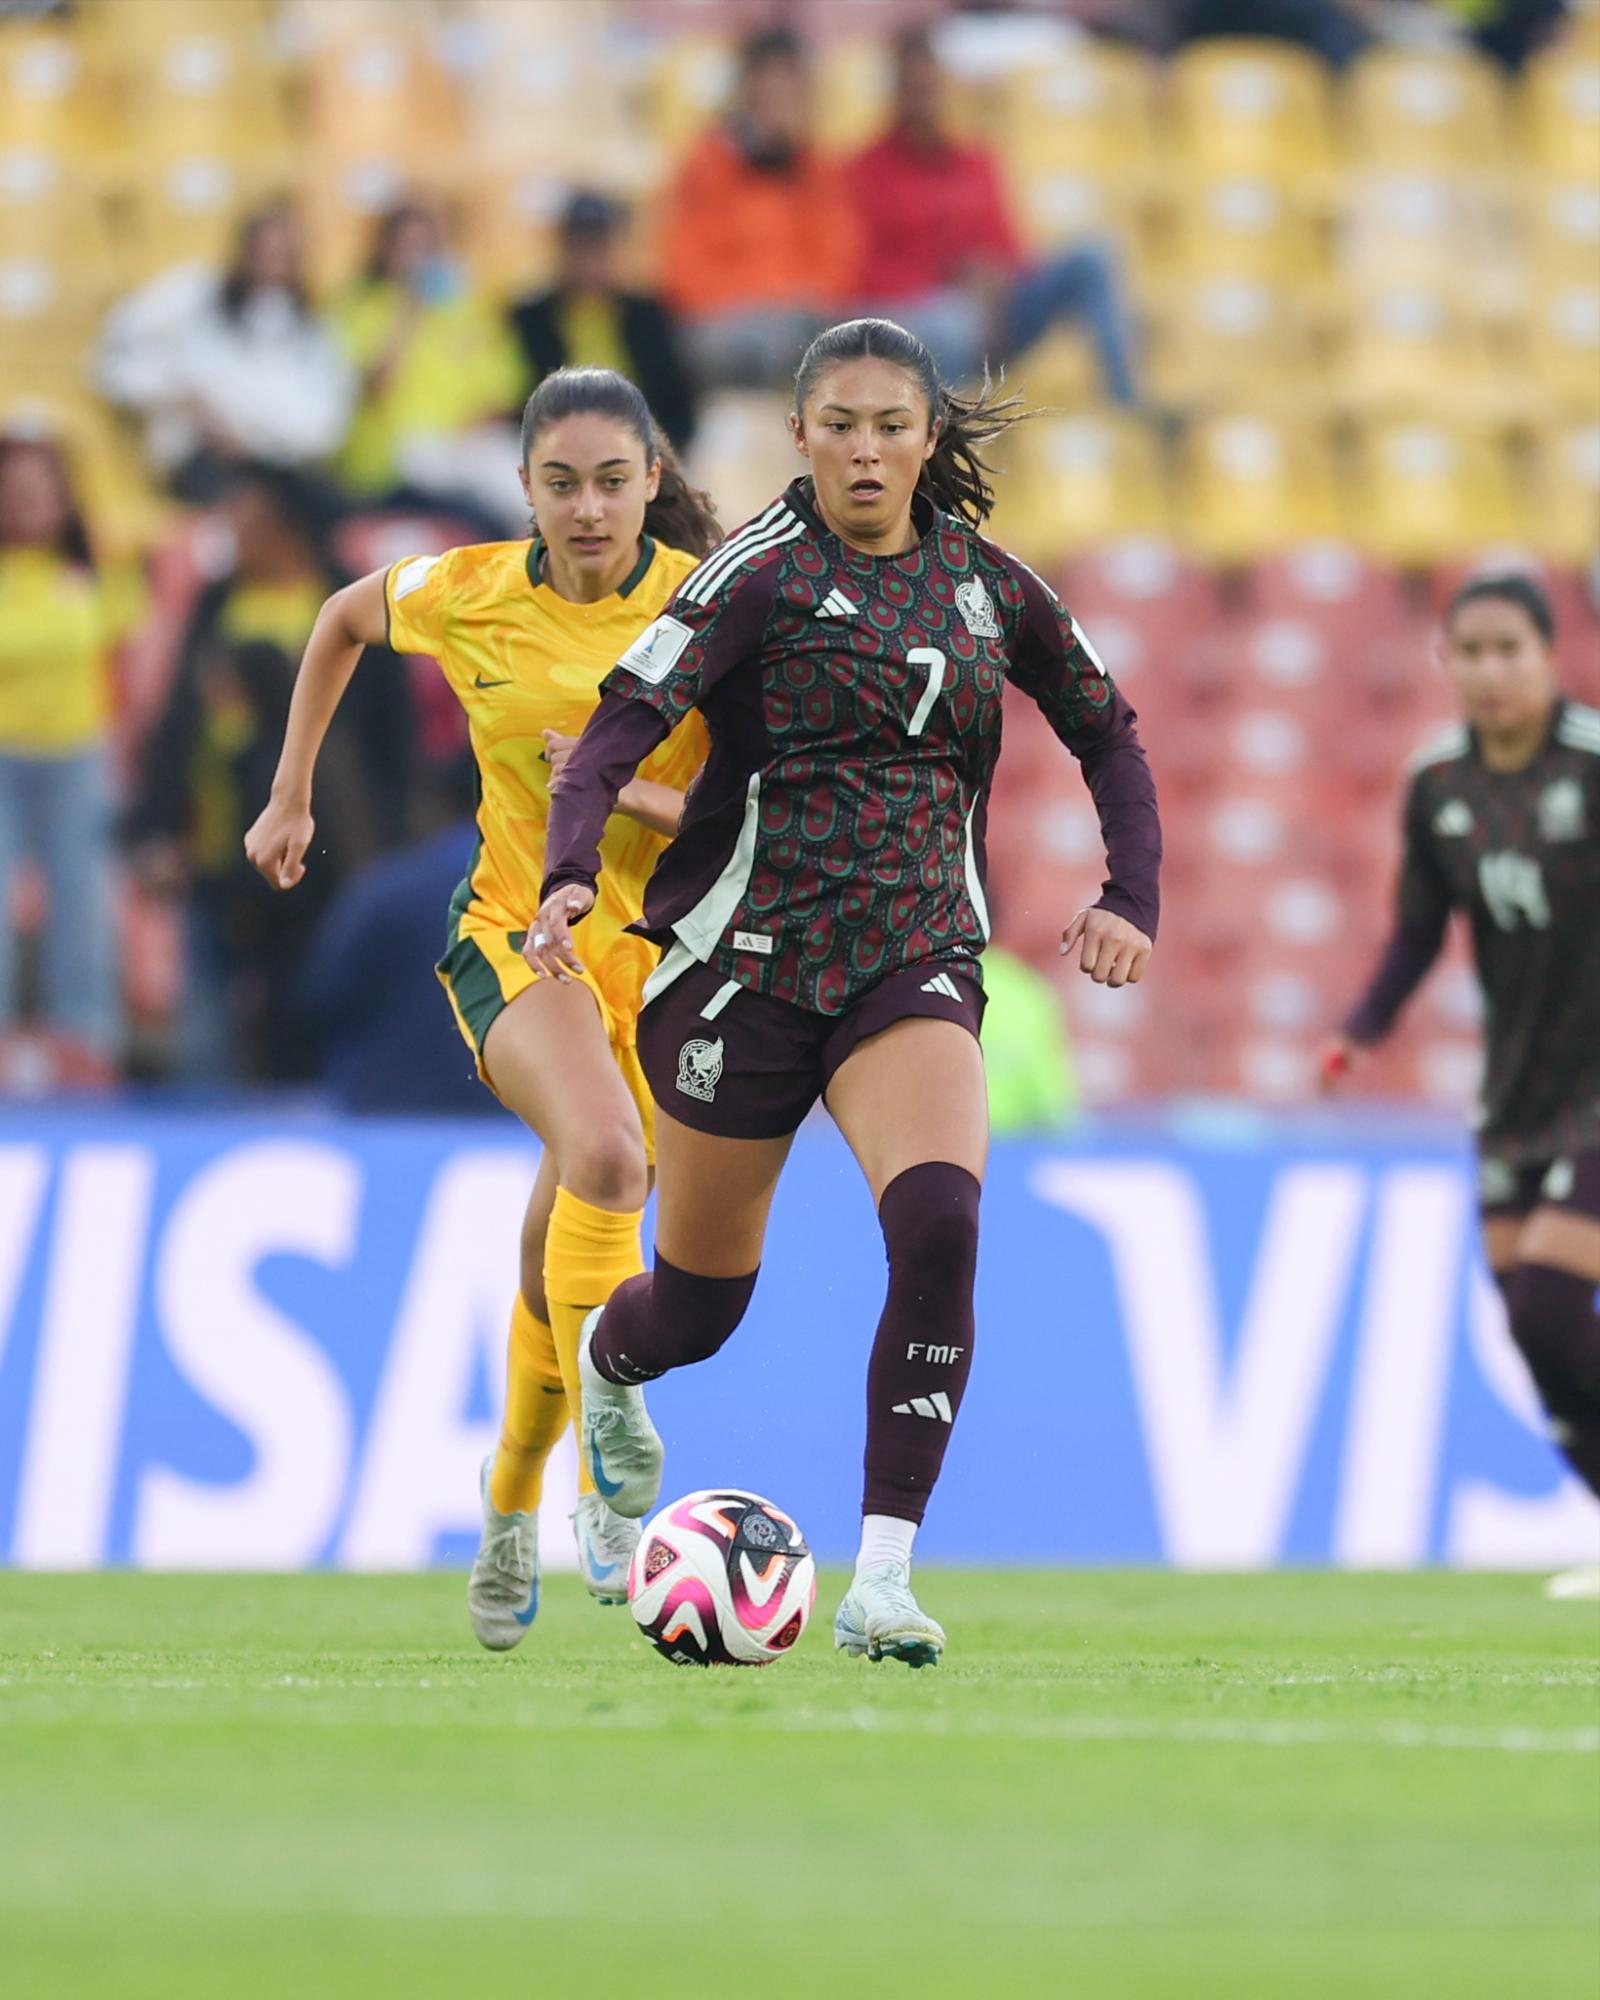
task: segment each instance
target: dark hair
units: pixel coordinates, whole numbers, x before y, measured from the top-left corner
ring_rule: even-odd
[[[562,367],[546,377],[527,400],[521,424],[521,453],[526,463],[538,434],[551,425],[573,415],[592,413],[614,419],[629,429],[641,444],[647,461],[660,460],[658,495],[646,505],[644,531],[666,545],[702,557],[724,538],[710,495],[689,485],[672,445],[654,419],[646,399],[636,385],[614,370],[597,367]]]
[[[745,37],[738,47],[737,68],[740,78],[746,79],[759,69],[773,62],[805,63],[808,56],[803,42],[793,31],[780,27],[758,29]]]
[[[1553,609],[1545,590],[1533,577],[1521,572],[1488,573],[1471,578],[1453,593],[1446,612],[1447,627],[1470,604],[1484,600],[1503,601],[1521,609],[1547,646],[1555,642],[1556,622]]]
[[[60,490],[63,513],[62,525],[53,546],[53,553],[66,562],[91,570],[95,567],[93,549],[76,491],[67,455],[58,439],[46,433],[17,430],[0,436],[0,474],[13,459],[24,453],[33,453],[44,458],[55,476]]]
[[[795,411],[803,417],[804,405],[824,373],[837,363],[869,357],[887,360],[914,374],[925,396],[937,436],[934,451],[923,467],[917,489],[941,508],[981,527],[994,507],[993,471],[981,455],[981,448],[1032,414],[1017,396],[1000,395],[986,370],[981,390],[972,397],[960,395],[941,382],[935,360],[925,343],[898,323],[882,318],[862,318],[835,325],[817,336],[805,351],[795,377]]]
[[[248,269],[257,238],[263,229],[277,222],[294,219],[294,205],[285,197],[275,197],[250,211],[241,219],[236,232],[232,257],[223,279],[220,295],[221,309],[228,318],[238,319],[251,294],[254,282]],[[310,298],[303,280],[298,276],[286,287],[301,317],[310,314]]]
[[[437,231],[438,219],[436,212],[427,202],[413,198],[404,198],[382,212],[376,223],[371,248],[363,273],[364,279],[371,284],[381,281],[387,276],[387,268],[395,240],[402,230],[414,222],[421,221]]]

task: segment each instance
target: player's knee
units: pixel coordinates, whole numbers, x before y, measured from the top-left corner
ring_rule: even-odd
[[[623,1121],[608,1122],[601,1119],[561,1149],[561,1183],[575,1197],[592,1205],[616,1211],[643,1207],[648,1194],[647,1164],[638,1132]]]
[[[756,1284],[756,1272],[732,1278],[709,1278],[682,1270],[656,1254],[652,1280],[652,1311],[660,1322],[672,1326],[683,1362],[702,1361],[716,1354],[740,1324]]]
[[[888,1185],[879,1204],[879,1212],[892,1275],[913,1279],[932,1302],[969,1302],[975,1276],[979,1229],[979,1183],[969,1171],[944,1162],[931,1162],[909,1169]]]
[[[1555,1416],[1591,1416],[1600,1411],[1600,1316],[1595,1307],[1596,1282],[1573,1273],[1537,1264],[1518,1265],[1505,1288],[1511,1331],[1548,1409]]]

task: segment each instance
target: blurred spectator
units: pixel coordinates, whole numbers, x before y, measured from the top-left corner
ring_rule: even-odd
[[[112,715],[111,648],[139,620],[141,593],[132,578],[120,582],[96,567],[63,452],[46,437],[0,437],[0,1030],[14,1026],[18,1018],[20,959],[11,908],[19,865],[30,858],[43,872],[47,903],[42,948],[42,1026],[79,1042],[103,1062],[115,1057],[120,1039],[119,976],[113,898],[113,788],[107,741]]]
[[[1511,69],[1517,69],[1552,39],[1572,11],[1565,0],[1438,0],[1444,12],[1468,31],[1481,49]]]
[[[810,336],[848,304],[857,286],[859,239],[854,207],[843,173],[811,148],[811,76],[799,41],[776,29],[750,37],[741,48],[737,89],[730,113],[691,149],[668,196],[661,247],[664,290],[684,321],[685,349],[702,386],[766,386],[788,381]]]
[[[991,1126],[999,1134],[1058,1129],[1077,1114],[1079,1098],[1061,998],[1046,977],[1012,953],[991,943],[983,954],[983,981],[986,999],[981,1038],[988,1086]]]
[[[884,313],[910,328],[930,346],[945,376],[956,381],[1020,355],[1060,320],[1082,318],[1094,342],[1108,393],[1121,404],[1136,400],[1130,325],[1111,254],[1101,243],[1082,243],[1036,263],[1027,261],[1006,201],[998,161],[984,147],[956,142],[945,129],[943,73],[925,30],[908,30],[897,45],[895,103],[891,128],[851,162],[851,181],[864,235],[864,311]]]
[[[313,921],[342,877],[403,831],[410,742],[409,701],[404,673],[396,660],[369,660],[358,675],[329,739],[317,795],[318,836],[306,882],[294,898],[274,894],[243,858],[243,836],[269,792],[299,657],[324,598],[346,580],[327,551],[328,512],[318,489],[283,469],[253,466],[236,471],[224,502],[235,550],[229,570],[202,592],[191,617],[166,703],[145,740],[126,829],[138,871],[153,889],[184,898],[185,976],[177,1065],[192,1081],[289,1081],[312,1075],[314,1058],[293,1000],[300,953]]]
[[[611,368],[636,382],[671,441],[681,449],[688,444],[694,425],[694,393],[680,356],[677,326],[668,308],[655,296],[623,290],[617,268],[617,242],[622,215],[603,195],[579,191],[569,201],[558,232],[559,259],[553,287],[514,304],[510,321],[532,378],[528,387],[565,364]]]
[[[1266,38],[1298,43],[1338,68],[1355,59],[1374,37],[1364,15],[1375,10],[1354,0],[1236,0],[1190,0],[1178,10],[1178,42],[1224,37]]]
[[[300,986],[301,1011],[320,1037],[322,1080],[342,1110],[372,1113],[469,1113],[493,1111],[497,1100],[477,1081],[432,968],[443,946],[448,903],[467,869],[475,836],[473,768],[470,756],[436,774],[425,788],[419,814],[423,834],[416,844],[382,858],[343,888],[323,915],[310,942]]]
[[[114,403],[145,418],[145,448],[152,465],[186,497],[211,497],[219,462],[246,458],[287,465],[312,465],[332,457],[346,436],[354,405],[355,379],[330,330],[311,306],[298,224],[293,209],[281,202],[260,209],[243,221],[232,265],[223,275],[196,265],[183,265],[151,281],[113,310],[103,331],[96,367],[97,385]]]
[[[408,200],[380,219],[368,267],[337,308],[337,321],[345,349],[360,374],[360,404],[340,466],[351,492],[370,499],[389,497],[407,504],[470,506],[484,519],[485,534],[522,530],[527,507],[517,478],[516,429],[504,421],[524,384],[523,364],[515,341],[492,301],[470,290],[447,250],[439,217],[430,205]]]

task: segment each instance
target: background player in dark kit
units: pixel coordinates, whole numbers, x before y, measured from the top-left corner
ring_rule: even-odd
[[[1446,619],[1446,664],[1461,701],[1465,723],[1421,754],[1407,794],[1396,928],[1373,979],[1324,1060],[1331,1081],[1386,1032],[1439,953],[1452,910],[1467,913],[1487,1011],[1485,1072],[1478,1136],[1485,1251],[1505,1297],[1512,1329],[1549,1414],[1553,1436],[1584,1481],[1600,1495],[1600,1075],[1600,712],[1561,697],[1553,657],[1554,621],[1546,597],[1527,576],[1477,578],[1458,591]],[[1600,1569],[1554,1580],[1559,1594],[1600,1594]]]
[[[885,1232],[890,1284],[869,1367],[863,1538],[854,1582],[834,1625],[837,1646],[920,1665],[938,1658],[945,1636],[909,1592],[912,1539],[939,1471],[971,1362],[979,1190],[987,1143],[978,963],[988,932],[982,885],[984,805],[999,748],[1002,687],[1008,678],[1034,698],[1085,769],[1106,838],[1110,874],[1099,904],[1073,919],[1062,939],[1093,979],[1117,986],[1142,975],[1156,926],[1160,841],[1153,784],[1127,708],[1061,604],[1031,571],[976,533],[994,497],[977,449],[1018,415],[1014,403],[966,402],[943,388],[926,347],[894,323],[865,319],[828,330],[808,348],[797,377],[793,434],[811,470],[686,580],[668,609],[619,662],[555,794],[544,901],[526,946],[533,963],[557,972],[579,966],[570,929],[593,900],[599,836],[620,783],[691,706],[704,713],[712,751],[647,892],[643,929],[667,948],[641,1013],[640,1052],[660,1111],[655,1272],[620,1289],[583,1351],[585,1442],[601,1485],[621,1512],[645,1513],[659,1489],[661,1451],[635,1384],[715,1352],[740,1321],[754,1286],[770,1201],[795,1129],[820,1094],[864,1170]]]

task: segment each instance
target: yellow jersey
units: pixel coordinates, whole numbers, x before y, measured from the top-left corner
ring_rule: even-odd
[[[81,753],[100,741],[109,729],[112,709],[111,650],[134,628],[143,612],[142,582],[132,569],[92,573],[51,552],[25,547],[0,549],[0,752],[26,757],[59,758]]]
[[[540,544],[523,541],[470,546],[399,561],[385,575],[390,643],[394,650],[436,658],[465,712],[481,782],[477,847],[464,888],[468,915],[482,926],[508,932],[523,930],[537,909],[543,874],[550,777],[542,731],[579,735],[597,704],[599,683],[642,630],[660,613],[699,558],[644,538],[638,563],[616,592],[592,604],[567,601],[540,578]],[[578,947],[586,968],[600,980],[612,1009],[631,1017],[657,954],[653,945],[624,933],[640,914],[645,885],[668,838],[615,813],[601,844],[603,867],[595,908],[577,929]],[[691,714],[641,766],[638,776],[683,791],[705,759],[709,740],[698,714]]]

